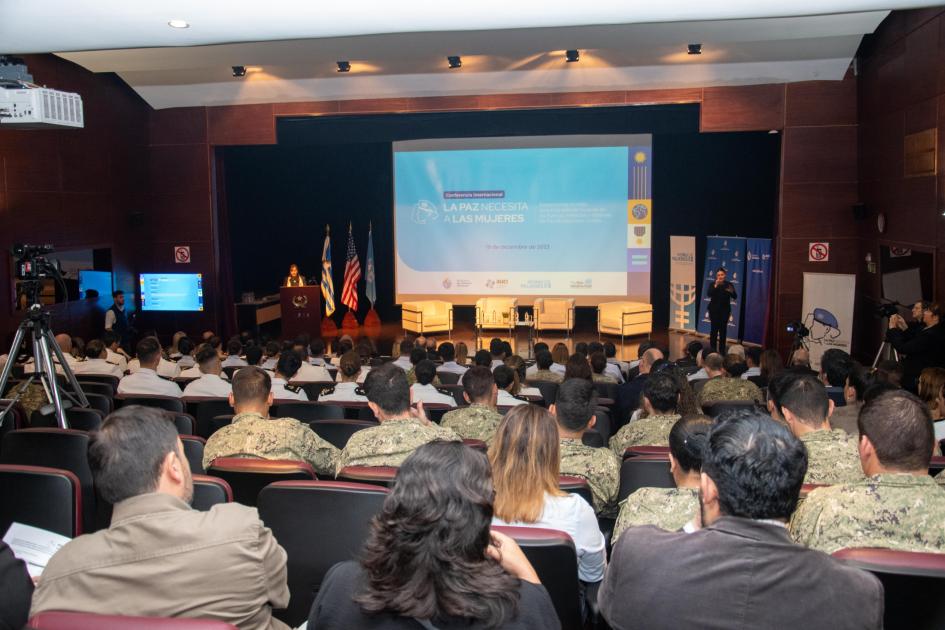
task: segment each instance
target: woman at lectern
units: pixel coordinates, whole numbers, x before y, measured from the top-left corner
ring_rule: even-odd
[[[286,279],[284,285],[286,287],[300,287],[305,286],[305,282],[304,277],[300,274],[296,264],[291,264],[289,270],[289,274]]]

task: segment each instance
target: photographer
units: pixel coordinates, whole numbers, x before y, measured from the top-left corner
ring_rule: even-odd
[[[913,309],[913,316],[921,316],[921,323],[910,327],[900,315],[891,315],[889,322],[889,329],[886,334],[886,341],[892,344],[896,351],[903,355],[902,362],[904,374],[903,386],[912,392],[916,391],[918,378],[923,369],[930,367],[945,367],[945,330],[940,324],[941,309],[937,303],[929,303],[919,302]]]

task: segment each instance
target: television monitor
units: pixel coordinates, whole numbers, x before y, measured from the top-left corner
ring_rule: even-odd
[[[78,270],[78,279],[80,299],[86,298],[86,292],[91,289],[97,291],[99,295],[99,299],[98,303],[101,307],[107,309],[113,304],[112,295],[113,288],[112,277],[112,273],[108,271],[86,270]]]
[[[144,273],[139,276],[141,307],[142,311],[204,311],[202,279],[202,274],[162,273]]]

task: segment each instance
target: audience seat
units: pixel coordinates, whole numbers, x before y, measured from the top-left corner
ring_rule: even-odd
[[[209,431],[211,436],[222,428],[231,424],[235,414],[223,414],[213,417],[210,421]]]
[[[462,439],[462,443],[466,446],[484,452],[488,452],[488,445],[485,441],[477,439],[471,438]]]
[[[652,304],[628,301],[616,301],[599,304],[597,312],[598,318],[598,330],[599,336],[603,334],[614,335],[620,335],[622,344],[625,336],[648,335],[652,332]]]
[[[81,375],[77,377],[79,385],[85,394],[87,395],[91,393],[101,395],[111,399],[113,399],[115,395],[115,389],[111,383],[87,381]]]
[[[571,494],[576,494],[585,500],[589,505],[593,506],[593,497],[591,487],[586,479],[578,476],[561,475],[559,478],[559,488]]]
[[[0,437],[13,430],[27,428],[29,420],[25,410],[18,401],[4,417],[0,426]],[[10,399],[0,399],[0,413],[11,403]]]
[[[388,466],[349,466],[343,468],[337,475],[338,480],[378,485],[388,487],[392,486],[398,470],[398,467]]]
[[[722,413],[745,410],[755,410],[758,404],[751,400],[720,400],[718,401],[708,402],[702,405],[703,413],[712,418],[718,418]]]
[[[322,420],[336,420],[344,418],[344,408],[339,405],[327,403],[296,401],[298,402],[284,402],[273,406],[270,412],[271,417],[288,418],[293,418],[303,422],[308,422]]]
[[[506,330],[511,337],[517,318],[517,297],[482,297],[477,300],[475,307],[475,324],[478,338],[483,330]]]
[[[339,419],[341,420],[316,420],[308,424],[316,434],[338,448],[343,449],[352,435],[358,431],[367,428],[377,426],[377,423],[364,421]]]
[[[586,430],[582,435],[582,444],[594,448],[603,448],[607,446],[607,442],[603,438],[601,434],[595,429]]]
[[[631,446],[626,449],[623,455],[624,459],[641,455],[655,455],[667,457],[670,452],[669,446]]]
[[[224,373],[229,381],[232,382],[233,376],[242,366],[228,366],[222,368],[223,373]]]
[[[368,535],[371,518],[381,509],[387,493],[386,489],[375,485],[334,481],[280,481],[267,486],[260,492],[258,503],[260,517],[286,551],[288,556],[288,581],[291,597],[288,609],[273,611],[276,617],[294,627],[305,621],[325,574],[336,563],[355,558]]]
[[[197,429],[196,434],[204,438],[208,438],[211,434],[211,421],[214,417],[233,413],[233,409],[226,398],[208,398],[195,401],[188,401],[188,407],[193,409],[192,413],[196,420]]]
[[[68,428],[86,431],[94,431],[99,429],[106,415],[97,409],[77,407],[73,406],[65,410],[66,419],[68,423]],[[33,412],[30,421],[30,427],[50,427],[54,428],[58,427],[58,420],[54,412],[46,415],[37,410]]]
[[[225,503],[233,502],[233,496],[232,489],[226,481],[217,477],[200,474],[193,474],[193,481],[194,492],[192,506],[195,510],[207,511],[215,505]]]
[[[549,381],[526,381],[527,386],[537,388],[540,392],[547,406],[549,406],[555,403],[558,390],[560,384]]]
[[[604,407],[595,407],[595,413],[596,421],[594,429],[601,435],[605,444],[608,443],[612,433],[612,423],[610,410]]]
[[[403,302],[402,306],[402,327],[405,332],[411,332],[421,335],[439,332],[446,332],[450,335],[453,325],[453,306],[450,302],[439,300]]]
[[[596,391],[599,399],[611,400],[612,401],[616,399],[617,385],[616,383],[595,382],[594,385]]]
[[[335,381],[320,381],[300,382],[294,381],[290,384],[301,386],[310,401],[316,401],[324,390],[335,386]]]
[[[945,599],[941,596],[945,585],[945,554],[912,552],[873,548],[840,549],[832,555],[843,562],[872,573],[882,582],[884,589],[884,627],[889,628],[907,628],[911,630],[937,630],[945,627]]]
[[[70,429],[48,428],[30,428],[10,432],[5,435],[0,446],[0,463],[47,467],[67,470],[74,474],[79,482],[82,499],[82,532],[95,532],[97,503],[93,487],[93,480],[87,457],[89,438],[85,431]]]
[[[13,521],[51,531],[72,538],[82,534],[82,492],[79,480],[72,472],[62,469],[23,465],[0,464],[0,534],[5,533]]]
[[[935,476],[945,468],[945,456],[933,456],[930,461],[929,470],[930,475]]]
[[[456,372],[444,371],[437,371],[436,374],[442,386],[443,385],[455,385],[459,384],[460,379],[462,375]]]
[[[671,474],[668,456],[656,455],[638,455],[624,460],[621,466],[620,475],[620,482],[617,501],[622,501],[639,488],[648,487],[675,488],[675,483]]]
[[[493,529],[505,534],[516,541],[532,565],[549,595],[557,613],[563,630],[584,630],[581,611],[581,591],[578,579],[577,554],[572,539],[565,533],[557,530],[527,527],[494,526]]]
[[[316,474],[310,464],[301,461],[287,460],[271,460],[251,458],[232,458],[218,458],[212,461],[207,473],[225,480],[232,488],[234,500],[247,506],[256,506],[259,493],[268,484],[278,481],[307,480],[317,480]]]
[[[179,435],[184,450],[184,454],[189,464],[193,474],[202,474],[205,472],[202,463],[206,441],[201,437],[194,435]]]
[[[534,319],[534,328],[537,336],[539,332],[549,330],[566,332],[569,336],[574,327],[575,315],[575,298],[535,298],[533,307]]]
[[[469,404],[464,397],[464,387],[459,383],[451,385],[443,383],[438,389],[449,392],[453,395],[454,399],[459,407],[468,406]]]
[[[150,407],[154,407],[177,413],[182,413],[185,411],[182,399],[170,396],[150,395],[127,395],[117,394],[115,398],[116,406],[124,407],[131,405],[140,405]]]
[[[217,620],[182,618],[139,617],[58,611],[50,611],[37,614],[30,619],[29,628],[36,630],[199,630],[237,630],[236,626]]]
[[[178,434],[183,435],[194,435],[196,432],[196,420],[192,415],[183,412],[177,413],[168,412],[176,427]]]
[[[87,382],[92,383],[105,383],[111,385],[112,389],[112,396],[114,396],[117,391],[118,384],[120,379],[117,377],[106,375],[82,374],[77,376],[77,380],[81,383]]]
[[[86,392],[86,398],[89,403],[90,407],[97,409],[107,416],[110,413],[115,409],[114,397],[92,392]]]

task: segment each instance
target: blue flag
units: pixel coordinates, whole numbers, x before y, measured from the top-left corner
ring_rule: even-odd
[[[365,293],[373,309],[376,300],[375,268],[373,246],[372,229],[369,224],[369,234],[366,257],[366,269],[365,276],[366,286]]]
[[[325,301],[326,315],[330,317],[335,310],[334,293],[332,274],[332,267],[330,247],[330,236],[326,234],[323,248],[322,263],[321,288],[322,294]]]

